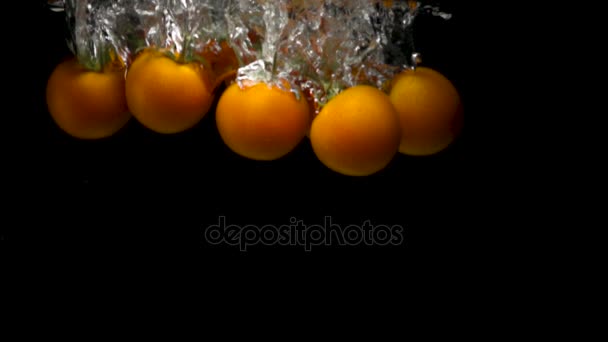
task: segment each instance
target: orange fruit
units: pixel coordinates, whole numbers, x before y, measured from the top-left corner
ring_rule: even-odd
[[[225,144],[236,153],[249,159],[270,161],[283,157],[295,148],[303,140],[310,123],[310,117],[308,104],[302,95],[298,100],[293,93],[281,89],[276,86],[270,86],[264,83],[246,85],[242,90],[237,83],[233,83],[225,91],[220,98],[216,111],[216,121],[218,130]]]
[[[400,132],[397,114],[387,95],[378,89],[367,85],[358,85],[343,91],[330,100],[321,110],[319,114],[313,121],[310,136],[312,147],[319,160],[330,169],[342,174],[352,176],[367,176],[384,169],[392,160],[397,153],[400,141]]]
[[[57,125],[64,131],[74,137],[82,139],[98,139],[108,137],[114,134],[124,126],[130,118],[125,97],[124,70],[107,69],[99,72],[89,70],[80,65],[74,56],[57,65],[47,81],[46,96],[47,106],[50,114]]]
[[[214,41],[206,45],[205,49],[200,53],[200,57],[204,58],[208,63],[213,71],[214,89],[223,82],[229,82],[235,78],[239,65],[237,57],[234,51],[226,41],[222,41],[218,43]]]
[[[407,155],[419,156],[430,155],[440,152],[450,145],[458,135],[461,129],[463,118],[463,109],[460,97],[454,85],[444,76],[435,70],[424,67],[419,67],[415,70],[406,70],[395,77],[389,96],[399,115],[402,134],[402,139],[400,145],[400,152]]]
[[[194,127],[206,114],[212,105],[213,99],[212,85],[206,72],[199,63],[179,63],[171,58],[157,51],[146,51],[137,56],[128,71],[126,79],[126,96],[128,105],[133,115],[141,124],[158,133],[169,134],[178,133]]]

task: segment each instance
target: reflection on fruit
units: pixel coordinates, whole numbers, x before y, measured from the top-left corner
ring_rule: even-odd
[[[197,63],[180,63],[162,53],[154,51],[146,51],[136,57],[127,74],[126,83],[126,95],[129,108],[136,119],[142,124],[150,129],[159,133],[169,134],[182,132],[195,126],[207,113],[213,103],[213,94],[207,72]]]
[[[365,85],[359,85],[343,91],[328,102],[313,121],[310,136],[313,149],[319,160],[329,168],[344,175],[355,176],[366,176],[378,172],[386,167],[397,153],[400,140],[400,132],[397,114],[387,95],[381,91],[373,87]]]
[[[46,97],[49,113],[58,126],[67,133],[77,138],[84,139],[98,139],[108,137],[114,134],[124,126],[130,118],[125,97],[124,70],[109,69],[99,72],[89,70],[80,65],[75,57],[71,57],[58,65],[51,74],[47,84]]]
[[[308,104],[302,95],[298,100],[292,92],[283,90],[275,86],[271,87],[263,83],[247,85],[242,89],[235,83],[227,88],[219,100],[216,112],[217,127],[222,138],[226,145],[237,154],[255,160],[273,160],[283,157],[295,148],[304,137],[310,123],[310,117]]]
[[[408,155],[419,156],[430,155],[440,152],[450,145],[458,135],[461,129],[463,118],[463,109],[460,97],[454,85],[445,77],[437,71],[424,67],[419,67],[415,70],[407,70],[398,75],[394,80],[390,94],[390,99],[399,114],[402,136],[399,152]]]

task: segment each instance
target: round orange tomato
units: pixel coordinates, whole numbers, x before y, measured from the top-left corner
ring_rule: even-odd
[[[401,136],[397,114],[387,95],[378,89],[365,85],[358,85],[343,91],[329,101],[321,110],[319,114],[313,121],[310,136],[312,146],[316,155],[323,164],[334,171],[351,176],[367,176],[384,169],[392,160],[397,153]]]
[[[419,67],[414,70],[406,70],[395,77],[390,94],[390,98],[398,113],[402,132],[402,139],[400,145],[400,152],[407,155],[420,156],[431,155],[442,151],[454,141],[461,129],[463,118],[463,109],[460,97],[454,85],[445,77],[437,71],[424,67]]]
[[[194,127],[206,114],[212,105],[213,99],[212,87],[204,69],[196,62],[182,64],[159,52],[153,51],[146,51],[137,57],[129,68],[126,79],[126,96],[128,105],[134,117],[143,125],[156,132],[166,134],[178,133]]]
[[[255,160],[273,160],[283,157],[295,148],[303,140],[310,123],[310,117],[308,104],[302,95],[298,100],[293,93],[262,83],[248,85],[241,89],[237,83],[232,83],[222,95],[219,101],[216,112],[216,121],[219,132],[226,145],[237,154]]]
[[[82,139],[98,139],[108,137],[114,134],[124,126],[130,118],[125,97],[124,70],[107,70],[98,72],[89,70],[80,65],[75,57],[71,57],[58,65],[52,73],[48,81],[46,91],[46,99],[49,112],[52,118],[61,129],[72,136]]]

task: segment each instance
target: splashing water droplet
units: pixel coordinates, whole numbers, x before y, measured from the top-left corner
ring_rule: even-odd
[[[64,0],[49,0],[47,3],[48,6],[51,11],[56,12],[64,12],[65,10],[65,4]]]
[[[452,18],[452,14],[441,11],[439,7],[430,5],[426,5],[422,7],[422,10],[427,13],[429,13],[434,16],[440,17],[445,20],[448,20]]]
[[[421,54],[416,52],[412,54],[411,59],[411,67],[409,67],[413,70],[416,70],[417,66],[422,63],[422,61]]]

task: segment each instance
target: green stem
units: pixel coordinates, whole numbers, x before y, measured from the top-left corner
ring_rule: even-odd
[[[274,82],[275,80],[277,67],[277,63],[278,51],[275,51],[273,56],[272,65],[271,78],[271,82]]]
[[[185,36],[182,48],[182,53],[180,53],[178,59],[178,63],[182,63],[183,64],[187,63],[191,61],[193,56],[192,40],[192,36],[188,34],[188,35]]]

